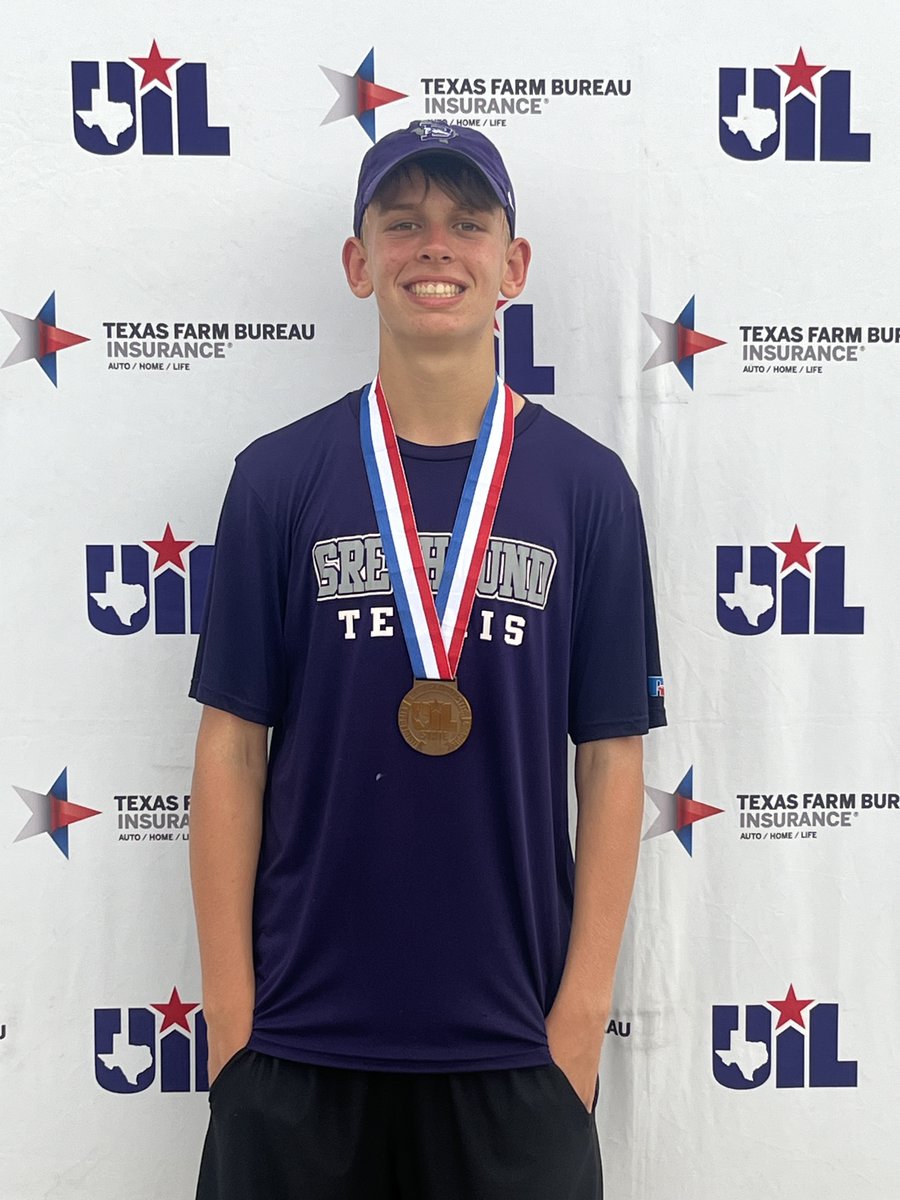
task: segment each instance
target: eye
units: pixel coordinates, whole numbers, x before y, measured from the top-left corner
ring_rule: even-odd
[[[464,232],[480,232],[483,227],[478,222],[471,220],[466,220],[458,222],[457,227]]]
[[[405,220],[399,220],[391,223],[387,228],[391,231],[405,232],[417,228],[414,221],[407,219]]]

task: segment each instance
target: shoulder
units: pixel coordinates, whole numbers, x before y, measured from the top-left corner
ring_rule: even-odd
[[[547,469],[556,473],[567,488],[571,489],[578,506],[631,501],[637,494],[623,461],[616,452],[569,422],[541,406],[531,428],[534,449],[540,456]]]
[[[340,399],[285,426],[257,438],[236,456],[236,462],[244,475],[252,481],[261,480],[285,472],[295,472],[300,464],[314,460],[334,447],[344,444],[353,422],[352,403],[359,395],[359,391],[349,393]]]
[[[355,391],[328,405],[283,427],[259,437],[236,456],[233,484],[253,491],[271,515],[284,514],[306,495],[309,488],[321,483],[324,478],[333,478],[344,470],[348,457],[360,453],[357,426],[359,392]]]

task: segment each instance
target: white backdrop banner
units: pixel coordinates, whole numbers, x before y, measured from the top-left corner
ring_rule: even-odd
[[[339,8],[158,3],[87,2],[7,13],[0,97],[4,221],[0,230],[0,486],[3,492],[3,680],[0,731],[0,1080],[3,1120],[0,1200],[172,1200],[191,1197],[207,1115],[206,1045],[187,870],[192,752],[199,710],[186,696],[220,504],[234,455],[254,438],[332,401],[374,376],[377,314],[349,294],[339,266],[360,160],[373,138],[416,119],[463,120],[497,140],[516,185],[520,228],[536,252],[526,295],[497,309],[497,361],[512,385],[618,451],[641,491],[656,582],[670,726],[647,739],[645,842],[604,1051],[598,1116],[609,1200],[897,1200],[900,1178],[896,1133],[900,970],[898,621],[897,373],[900,368],[900,284],[896,275],[900,16],[890,6],[821,4],[646,3],[619,11],[581,1],[563,15],[534,0],[509,9],[424,3],[411,10],[349,0]]]

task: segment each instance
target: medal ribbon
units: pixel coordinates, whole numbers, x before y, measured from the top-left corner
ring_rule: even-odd
[[[402,460],[390,413],[378,378],[363,391],[360,406],[360,432],[363,455],[383,549],[415,678],[454,680],[513,445],[514,424],[512,392],[498,376],[481,424],[456,515],[436,601],[429,582]]]

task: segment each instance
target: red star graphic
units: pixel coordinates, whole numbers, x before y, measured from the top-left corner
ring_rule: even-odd
[[[56,353],[66,348],[91,340],[84,336],[73,333],[42,321],[38,317],[39,343],[39,357],[42,358],[49,354]]]
[[[51,793],[50,797],[52,802],[51,811],[51,833],[58,829],[67,827],[72,824],[95,815],[100,815],[99,810],[94,810],[60,799]]]
[[[502,307],[503,307],[509,302],[505,299],[501,299],[496,302],[495,311],[494,332],[499,334],[499,324],[496,315]]]
[[[194,543],[190,540],[180,540],[175,538],[168,521],[163,538],[156,540],[147,540],[143,543],[156,552],[157,557],[153,572],[160,570],[162,566],[170,563],[182,571],[186,570],[181,556],[186,548]]]
[[[191,1029],[187,1019],[188,1014],[199,1007],[199,1004],[186,1004],[180,998],[176,988],[174,986],[169,1001],[162,1004],[152,1004],[151,1007],[163,1015],[163,1021],[160,1031],[160,1035],[170,1027],[178,1026],[190,1033]]]
[[[824,65],[813,65],[806,62],[802,46],[798,52],[795,64],[776,64],[779,70],[790,76],[790,81],[786,91],[786,96],[790,95],[792,91],[798,88],[805,88],[814,98],[816,94],[813,79],[814,75],[824,70]]]
[[[726,344],[723,340],[704,334],[677,322],[677,362],[681,362],[685,358],[690,357],[719,346]]]
[[[148,57],[136,57],[129,60],[141,68],[143,72],[143,77],[140,86],[141,91],[153,83],[158,82],[171,91],[171,85],[168,78],[168,72],[175,63],[182,61],[178,58],[164,58],[160,53],[154,38]]]
[[[780,1015],[776,1026],[776,1030],[788,1022],[793,1022],[802,1029],[806,1028],[803,1017],[803,1010],[816,1002],[811,999],[800,1000],[796,995],[793,985],[791,985],[784,1000],[778,1001],[772,1000],[766,1002],[772,1007],[778,1010]]]
[[[702,803],[680,793],[676,791],[675,796],[677,800],[677,827],[678,831],[701,820],[723,812],[725,810]]]
[[[808,572],[811,571],[808,559],[809,552],[822,543],[804,541],[799,533],[796,523],[790,541],[782,542],[776,541],[772,543],[785,554],[785,559],[780,573],[785,572],[793,566],[799,566]]]
[[[408,95],[376,84],[357,75],[358,101],[358,108],[359,112],[365,112],[406,97]]]

